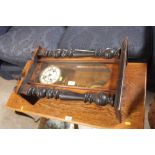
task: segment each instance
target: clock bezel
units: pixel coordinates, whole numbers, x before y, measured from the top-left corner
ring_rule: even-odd
[[[49,65],[41,71],[39,75],[39,82],[42,84],[46,84],[50,85],[56,83],[58,80],[59,82],[59,80],[61,76],[61,69],[58,67],[54,65]],[[49,83],[47,82],[48,83],[42,82],[41,77],[45,71],[47,69],[51,67],[55,67],[59,72],[59,74],[57,78],[54,82]]]

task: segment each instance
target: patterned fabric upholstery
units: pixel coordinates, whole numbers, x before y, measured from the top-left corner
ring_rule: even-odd
[[[13,65],[9,63],[1,61],[0,68],[0,76],[1,76],[6,79],[10,80],[11,79],[17,79],[20,75],[23,68],[24,67],[20,67],[16,65]]]
[[[0,36],[6,33],[6,31],[7,33],[10,28],[10,26],[0,26]]]
[[[126,37],[128,37],[129,43],[129,57],[134,58],[139,58],[143,59],[144,58],[148,58],[151,54],[151,50],[150,52],[151,47],[150,42],[151,44],[151,28],[149,27],[120,27],[105,26],[101,27],[69,27],[66,31],[60,43],[60,48],[70,48],[89,49],[103,48],[112,47],[120,47],[120,44],[122,40]]]
[[[45,47],[48,49],[56,49],[58,45],[59,41],[63,34],[65,29],[64,27],[13,27],[4,35],[0,36],[0,59],[7,62],[21,66],[23,66],[23,65],[26,61],[28,59],[31,57],[31,53],[33,49],[39,46]]]

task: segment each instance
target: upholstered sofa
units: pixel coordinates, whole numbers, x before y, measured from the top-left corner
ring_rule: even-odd
[[[48,49],[67,48],[90,49],[94,49],[112,47],[119,47],[122,40],[127,36],[129,41],[129,51],[128,60],[136,62],[146,62],[148,65],[148,90],[155,90],[155,48],[153,44],[154,40],[153,36],[155,36],[154,27],[114,27],[110,26],[102,27],[64,27],[60,26],[56,27],[12,27],[4,26],[0,28],[0,76],[1,76],[7,79],[12,79],[17,77],[20,73],[25,63],[31,56],[31,52],[35,47],[39,46],[39,45]]]

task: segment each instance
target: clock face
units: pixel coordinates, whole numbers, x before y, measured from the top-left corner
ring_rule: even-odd
[[[60,68],[56,67],[58,66],[51,65],[47,67],[40,73],[39,80],[42,84],[53,84],[57,82],[60,78],[61,74],[61,72]]]

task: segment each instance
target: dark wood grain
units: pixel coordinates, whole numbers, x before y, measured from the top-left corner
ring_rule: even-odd
[[[155,129],[155,99],[152,104],[151,102],[150,110],[149,108],[148,118],[149,124],[151,129]]]

